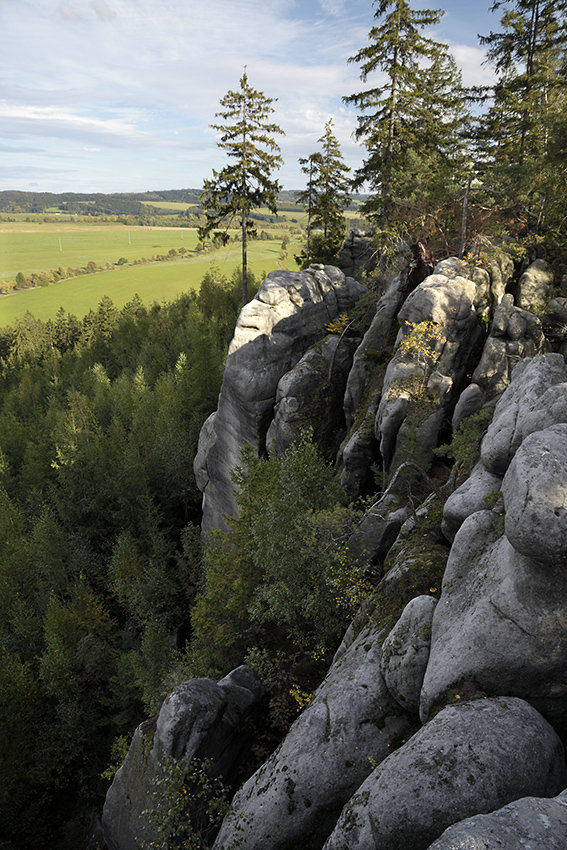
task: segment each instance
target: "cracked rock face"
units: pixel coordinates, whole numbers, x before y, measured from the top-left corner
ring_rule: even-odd
[[[563,850],[567,845],[567,791],[551,799],[531,797],[525,797],[489,814],[476,815],[450,827],[430,846],[429,850],[478,850],[496,847],[500,850]]]
[[[233,515],[235,511],[231,470],[240,463],[240,451],[248,443],[259,456],[265,453],[266,433],[272,419],[278,383],[284,374],[293,368],[310,346],[327,334],[324,326],[349,308],[367,289],[335,267],[314,265],[306,272],[275,271],[269,274],[253,300],[242,308],[229,350],[216,414],[201,444],[196,473],[203,495],[202,531],[205,535],[213,528],[225,528],[223,514]]]
[[[375,769],[344,808],[336,827],[324,846],[324,850],[351,850],[355,848],[371,848],[375,850],[398,850],[405,847],[415,850],[425,850],[448,826],[474,814],[489,812],[521,797],[529,796],[554,796],[564,788],[567,778],[562,746],[554,730],[531,706],[519,699],[507,697],[495,699],[482,699],[446,708]]]
[[[478,688],[489,695],[508,694],[522,697],[551,719],[563,717],[567,702],[567,572],[560,563],[542,565],[516,551],[503,533],[503,520],[493,511],[486,510],[474,514],[465,521],[455,538],[444,575],[442,594],[433,617],[431,651],[422,689],[420,716],[425,723],[432,708],[444,700],[448,691],[466,680],[475,682]]]
[[[393,741],[409,737],[415,729],[415,719],[402,710],[389,693],[379,673],[380,636],[369,629],[360,634],[342,653],[338,653],[326,678],[316,693],[314,700],[297,719],[280,747],[234,797],[231,812],[224,822],[214,846],[215,850],[227,850],[232,847],[242,850],[282,850],[299,846],[304,850],[318,850],[333,827],[343,805],[372,770],[370,758],[379,763],[389,755]]]

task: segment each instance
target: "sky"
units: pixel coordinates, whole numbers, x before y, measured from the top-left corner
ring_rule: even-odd
[[[204,179],[227,163],[209,124],[214,122],[220,99],[230,90],[237,90],[245,66],[250,86],[275,99],[273,119],[286,133],[278,139],[285,164],[276,174],[284,189],[301,188],[305,182],[297,160],[316,151],[326,123],[330,118],[346,164],[355,169],[361,165],[365,150],[352,139],[358,113],[341,99],[363,89],[357,65],[346,60],[367,44],[376,9],[370,0],[49,0],[0,0],[0,189],[55,192],[138,192],[178,188],[201,188]],[[447,44],[461,69],[465,85],[490,81],[490,68],[482,63],[486,55],[476,36],[500,29],[497,15],[489,12],[490,0],[440,0],[446,14],[428,35]],[[412,8],[436,6],[417,1]],[[377,75],[368,82],[377,86]]]

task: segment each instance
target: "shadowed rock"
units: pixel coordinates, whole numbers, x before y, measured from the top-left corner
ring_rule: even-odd
[[[299,846],[304,850],[317,850],[331,831],[344,804],[372,769],[370,759],[380,762],[388,756],[393,741],[409,737],[415,728],[414,720],[392,699],[379,672],[380,635],[369,629],[361,634],[337,656],[326,678],[318,690],[312,703],[295,722],[281,746],[241,789],[233,800],[231,812],[224,822],[214,846],[215,850],[280,850]]]
[[[212,759],[213,773],[229,784],[234,781],[251,740],[248,723],[255,718],[264,703],[265,690],[258,677],[251,669],[243,665],[217,683],[209,679],[191,679],[176,688],[165,700],[158,715],[137,727],[124,763],[118,771],[106,796],[102,819],[102,830],[109,850],[138,850],[144,841],[149,842],[156,838],[147,819],[141,813],[154,806],[154,781],[161,776],[161,762],[167,757],[186,761],[188,766],[192,759]]]
[[[533,797],[525,797],[489,814],[476,815],[450,827],[430,846],[429,850],[487,850],[492,848],[500,850],[564,850],[567,846],[567,791],[551,799]]]
[[[398,850],[405,847],[415,850],[425,850],[448,826],[474,814],[489,812],[526,795],[551,796],[560,793],[567,779],[562,746],[554,730],[531,706],[519,699],[500,698],[474,701],[446,708],[373,771],[344,808],[336,827],[324,846],[325,850],[352,850],[356,848],[378,850]]]

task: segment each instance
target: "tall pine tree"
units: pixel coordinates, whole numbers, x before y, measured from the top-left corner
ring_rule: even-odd
[[[255,233],[254,223],[250,216],[251,210],[266,205],[273,214],[277,214],[277,199],[281,186],[272,176],[272,172],[283,164],[278,143],[273,138],[273,134],[283,134],[281,127],[269,120],[274,110],[272,106],[274,100],[249,86],[246,71],[240,79],[240,89],[236,92],[230,90],[220,101],[222,109],[215,117],[223,119],[223,123],[211,124],[212,128],[220,132],[219,147],[226,151],[231,162],[219,172],[213,170],[213,178],[205,180],[201,198],[208,222],[199,229],[199,238],[205,238],[222,225],[225,230],[214,233],[226,243],[229,239],[227,232],[235,220],[239,221],[242,237],[242,284],[243,304],[247,304],[247,238]]]
[[[361,78],[365,83],[370,75],[381,72],[384,82],[380,85],[346,97],[344,102],[355,105],[361,112],[355,136],[367,147],[368,155],[361,168],[356,172],[353,187],[369,186],[371,196],[361,210],[386,231],[400,221],[417,212],[417,218],[423,225],[425,214],[422,201],[439,200],[439,192],[455,194],[455,181],[462,182],[462,152],[460,131],[467,118],[459,71],[446,46],[424,35],[422,31],[438,23],[443,12],[439,10],[413,10],[406,0],[376,0],[375,24],[369,34],[370,43],[348,61],[361,64]]]
[[[307,242],[305,264],[309,264],[310,260],[329,262],[337,253],[344,236],[345,228],[344,212],[350,204],[349,186],[351,182],[347,176],[351,169],[344,163],[338,139],[332,132],[333,122],[330,118],[325,127],[323,135],[318,141],[323,150],[311,154],[308,158],[299,160],[303,171],[308,177],[306,189],[297,196],[298,202],[306,206],[308,215]],[[312,229],[318,229],[322,232],[311,239]]]
[[[491,104],[485,116],[480,118],[477,140],[483,149],[485,164],[499,204],[512,218],[513,226],[521,233],[540,233],[551,194],[557,192],[561,157],[557,158],[557,138],[567,100],[565,75],[567,35],[567,0],[500,0],[492,5],[491,11],[501,11],[500,31],[481,37],[481,43],[488,46],[487,61],[493,65],[498,78],[491,92]]]

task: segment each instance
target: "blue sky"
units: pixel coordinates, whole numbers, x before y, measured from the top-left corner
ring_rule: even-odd
[[[362,162],[363,149],[351,139],[358,115],[340,99],[361,89],[357,67],[346,60],[366,44],[375,9],[370,0],[143,0],[0,0],[0,188],[42,191],[119,192],[202,186],[202,180],[225,163],[210,127],[222,96],[230,89],[236,89],[245,64],[250,85],[276,99],[274,119],[287,134],[279,139],[285,164],[277,175],[286,189],[302,187],[303,181],[297,160],[314,152],[327,120],[332,117],[346,163],[354,169]],[[447,12],[431,35],[447,43],[463,72],[465,84],[489,81],[490,73],[476,35],[499,29],[497,15],[489,13],[490,0],[446,0],[441,7]],[[415,9],[436,5],[415,1]]]

